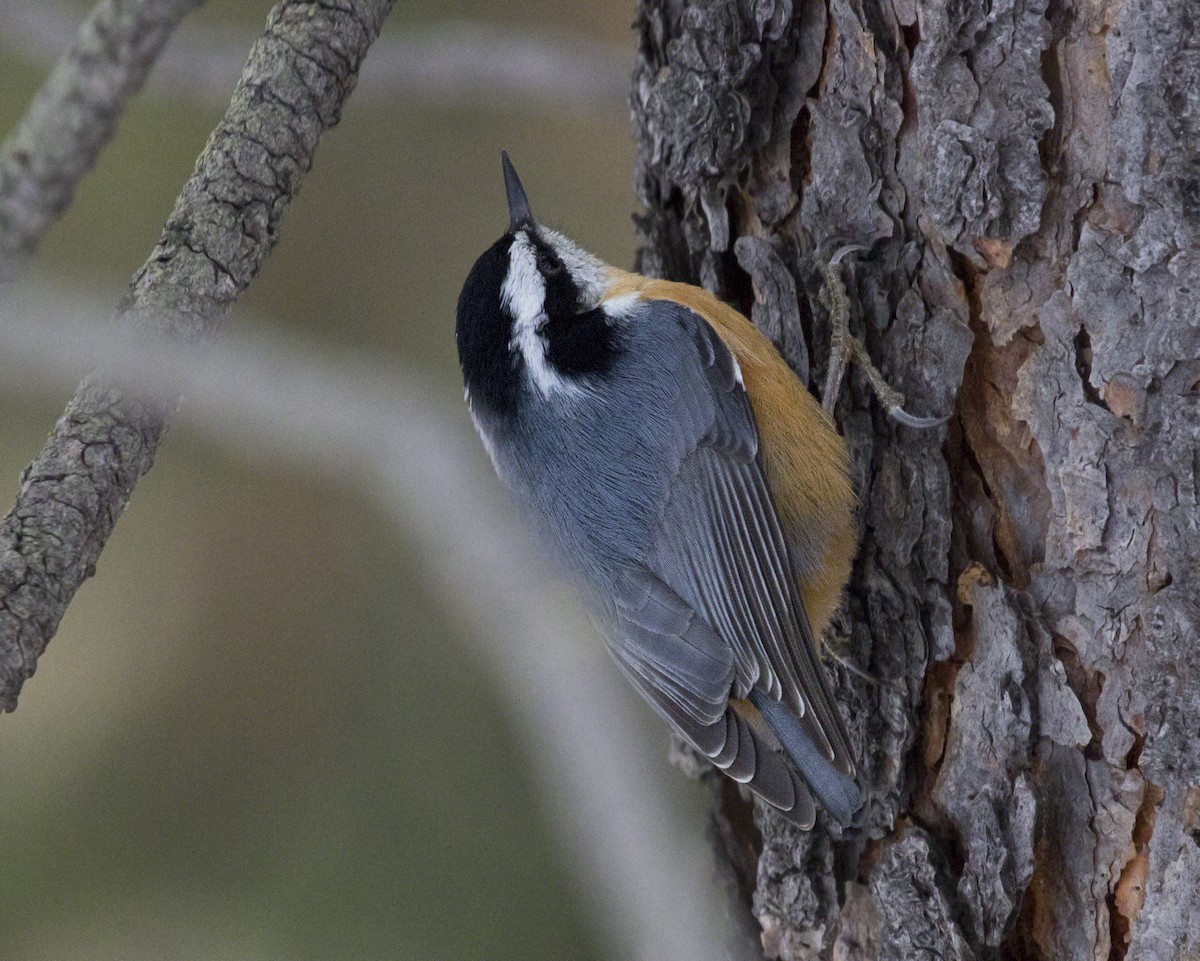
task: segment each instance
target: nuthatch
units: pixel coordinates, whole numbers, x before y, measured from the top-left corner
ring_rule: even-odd
[[[854,501],[846,448],[833,425],[768,340],[741,314],[699,287],[647,278],[610,267],[535,220],[516,171],[503,155],[510,229],[475,262],[458,300],[456,338],[470,412],[500,477],[582,585],[619,667],[660,716],[718,767],[804,828],[815,823],[814,795],[838,822],[847,825],[860,803],[852,748],[818,656],[818,640],[838,605],[855,549]]]

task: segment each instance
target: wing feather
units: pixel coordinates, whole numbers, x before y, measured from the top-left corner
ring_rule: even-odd
[[[815,806],[811,792],[792,765],[728,700],[734,676],[731,648],[666,585],[647,572],[630,572],[614,602],[604,611],[616,661],[637,690],[680,735],[734,780],[746,784],[758,795],[807,829],[815,821]],[[669,610],[671,616],[645,616],[649,610]],[[692,617],[679,615],[686,608]]]
[[[692,406],[697,409],[712,408],[707,429],[687,439],[651,557],[651,569],[675,589],[733,647],[737,675],[733,694],[743,696],[755,686],[788,705],[800,718],[804,730],[832,763],[849,775],[854,767],[848,740],[819,661],[787,544],[758,459],[758,434],[749,400],[738,376],[735,359],[708,324],[688,310],[707,389]],[[695,409],[680,421],[692,425],[704,422]]]
[[[643,569],[628,573],[609,612],[614,656],[638,688],[681,734],[730,774],[800,821],[811,820],[813,803],[809,790],[771,742],[728,705],[731,698],[746,698],[752,690],[786,706],[796,717],[800,732],[833,768],[852,779],[855,768],[849,742],[820,663],[787,543],[758,458],[758,431],[736,360],[711,327],[694,312],[671,302],[678,323],[690,336],[695,352],[680,362],[670,421],[677,432],[678,461]]]

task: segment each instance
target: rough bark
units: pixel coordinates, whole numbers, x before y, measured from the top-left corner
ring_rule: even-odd
[[[341,0],[337,2],[284,2],[273,9],[264,34],[254,45],[227,112],[199,158],[149,259],[134,277],[116,321],[151,337],[176,337],[198,342],[214,337],[237,297],[246,289],[278,239],[282,215],[307,173],[321,135],[338,121],[343,104],[354,86],[360,64],[392,4],[392,0]],[[93,573],[96,560],[138,479],[149,467],[175,402],[125,388],[120,380],[97,373],[83,382],[36,460],[23,472],[16,505],[0,525],[0,706],[10,711],[79,585]]]
[[[867,248],[845,271],[857,333],[916,414],[954,414],[947,427],[919,432],[890,422],[854,374],[836,408],[858,470],[862,543],[835,646],[872,681],[829,661],[859,752],[869,799],[851,829],[797,834],[770,812],[755,812],[756,837],[734,792],[717,790],[715,835],[736,876],[746,877],[748,844],[762,846],[750,899],[769,957],[902,958],[1166,959],[1200,957],[1200,583],[1200,37],[1187,0],[966,0],[691,0],[642,0],[632,109],[639,150],[641,269],[702,284],[746,308],[810,384],[827,361],[828,328],[814,259],[847,242]]]

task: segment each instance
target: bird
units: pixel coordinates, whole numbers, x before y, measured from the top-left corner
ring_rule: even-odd
[[[855,497],[846,445],[830,419],[765,336],[737,310],[700,287],[637,275],[609,265],[537,219],[506,151],[501,154],[509,216],[508,230],[471,266],[457,304],[455,334],[469,412],[497,473],[554,557],[570,573],[622,673],[677,734],[722,771],[803,830],[814,827],[818,803],[839,825],[848,826],[862,802],[851,741],[820,659],[818,641],[839,604],[856,551]]]

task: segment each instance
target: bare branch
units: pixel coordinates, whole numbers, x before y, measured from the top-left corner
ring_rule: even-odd
[[[493,24],[451,23],[409,27],[403,35],[380,38],[362,77],[356,98],[385,101],[404,95],[448,103],[476,104],[481,99],[518,101],[522,104],[567,104],[580,109],[623,110],[628,94],[629,52],[624,48],[543,29],[512,31]],[[181,30],[156,69],[150,88],[188,99],[223,103],[243,61],[247,38],[243,30],[228,27],[192,25]],[[74,20],[62,4],[45,0],[0,0],[0,12],[4,19],[3,41],[21,52],[47,58],[54,56],[74,30]]]
[[[362,60],[392,5],[391,0],[346,0],[338,5],[282,0],[271,13],[264,36],[254,46],[226,114],[201,155],[150,258],[134,278],[118,319],[144,333],[202,342],[214,336],[238,295],[247,287],[277,240],[281,217],[308,170],[322,133],[337,122]],[[163,429],[174,405],[126,391],[115,382],[93,374],[81,384],[40,455],[24,472],[15,508],[0,525],[0,705],[10,711],[79,585],[93,572],[95,562],[139,477],[149,469]]]
[[[39,243],[48,225],[68,208],[77,184],[114,133],[127,102],[139,89],[175,27],[186,14],[202,4],[204,0],[101,0],[77,31],[74,41],[58,61],[24,118],[0,148],[0,281],[13,276]]]

